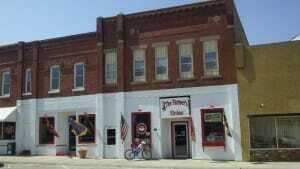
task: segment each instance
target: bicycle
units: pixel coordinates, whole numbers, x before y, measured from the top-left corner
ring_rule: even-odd
[[[152,157],[151,151],[150,150],[145,148],[146,143],[144,142],[146,141],[142,141],[136,148],[134,147],[130,148],[132,149],[127,149],[124,154],[125,158],[125,159],[129,160],[133,160],[134,159],[139,155],[141,155],[142,158],[146,160],[150,160]]]

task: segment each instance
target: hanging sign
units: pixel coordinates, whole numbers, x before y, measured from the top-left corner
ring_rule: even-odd
[[[173,97],[171,98],[161,98],[160,100],[160,104],[161,118],[172,118],[185,117],[189,117],[190,115],[190,98],[188,97]]]

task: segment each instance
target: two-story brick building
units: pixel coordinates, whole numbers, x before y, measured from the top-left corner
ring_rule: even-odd
[[[97,19],[97,30],[94,32],[52,39],[8,45],[0,47],[1,92],[0,105],[2,134],[1,132],[2,145],[8,142],[16,142],[17,154],[29,149],[31,154],[46,155],[62,154],[81,149],[88,149],[88,156],[108,158],[123,158],[125,149],[129,148],[133,141],[138,139],[143,140],[151,147],[153,158],[177,158],[242,160],[240,124],[235,63],[235,45],[241,43],[248,43],[245,36],[232,0],[214,0],[206,2],[137,13]],[[82,136],[75,136],[71,131],[69,125],[70,118],[75,119],[88,128],[88,132]],[[122,115],[128,124],[128,134],[123,142],[120,136],[121,120]],[[5,147],[1,147],[1,152],[5,151]]]

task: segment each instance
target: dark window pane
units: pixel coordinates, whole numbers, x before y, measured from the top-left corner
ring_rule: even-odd
[[[9,95],[10,93],[11,80],[11,76],[10,73],[6,72],[4,72],[3,77],[3,91],[2,95]]]
[[[10,140],[14,140],[15,138],[15,122],[4,122],[3,125],[3,139]]]
[[[135,76],[143,76],[144,74],[144,60],[136,60],[135,63]]]
[[[53,69],[52,67],[51,76],[51,81],[52,79],[51,84],[51,89],[59,89],[60,74],[60,70],[59,67],[54,67]]]
[[[59,89],[59,79],[52,79],[52,89]]]
[[[76,80],[76,87],[83,87],[83,77],[77,77]]]
[[[190,72],[192,69],[192,63],[191,56],[187,56],[189,55],[185,56],[182,56],[181,59],[181,72]]]
[[[110,145],[115,145],[116,143],[116,130],[114,129],[107,129],[107,144]]]
[[[217,69],[217,63],[215,62],[206,62],[206,69],[208,70],[212,70]]]
[[[78,76],[82,76],[83,74],[83,64],[79,64],[77,65],[76,66],[76,75]]]
[[[277,147],[276,142],[276,135],[275,122],[275,118],[273,117],[254,117],[250,119],[250,138],[251,148],[275,148]]]
[[[95,141],[95,116],[94,114],[90,114],[88,115],[80,115],[79,118],[79,122],[86,127],[87,127],[87,131],[85,135],[83,136],[78,137],[80,143],[94,143]]]
[[[54,144],[54,136],[55,128],[54,117],[42,117],[44,118],[40,118],[39,125],[39,143],[42,144]]]
[[[278,121],[277,125],[278,124],[277,128],[278,134],[277,133],[278,139],[278,147],[281,148],[300,148],[300,117],[280,117],[277,119]]]
[[[206,53],[205,56],[205,62],[216,62],[216,52],[209,52],[211,53]]]
[[[156,73],[159,74],[166,74],[167,68],[167,58],[165,57],[158,57],[156,61],[156,68],[157,66],[156,71]]]
[[[3,139],[3,124],[4,123],[0,122],[0,140]]]

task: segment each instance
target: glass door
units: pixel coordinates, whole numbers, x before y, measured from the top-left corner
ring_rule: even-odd
[[[173,150],[173,157],[176,158],[189,158],[189,148],[188,131],[188,126],[187,122],[173,122],[172,125],[172,132],[173,146],[172,144]]]

